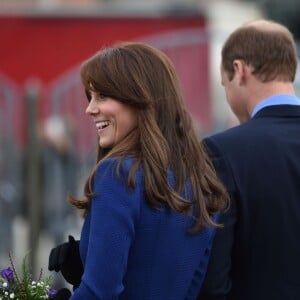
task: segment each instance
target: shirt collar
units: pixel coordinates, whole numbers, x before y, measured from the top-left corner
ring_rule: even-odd
[[[272,96],[262,101],[255,106],[252,112],[251,117],[252,117],[259,111],[264,108],[268,106],[279,105],[299,105],[300,107],[300,99],[295,96],[296,95],[286,94],[280,94],[282,95],[278,95]]]

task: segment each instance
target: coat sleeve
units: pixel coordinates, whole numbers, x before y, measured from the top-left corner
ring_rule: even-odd
[[[141,199],[141,189],[140,182],[136,182],[136,189],[130,189],[127,185],[127,178],[125,172],[121,171],[120,176],[117,175],[115,163],[110,160],[101,163],[96,172],[94,180],[94,197],[91,202],[90,212],[91,216],[90,221],[89,240],[84,268],[84,272],[80,286],[75,291],[71,299],[74,300],[80,299],[81,300],[87,299],[91,300],[102,299],[117,299],[124,289],[123,284],[123,279],[126,272],[129,251],[135,234],[135,228],[139,215],[139,210]]]
[[[234,179],[229,164],[226,160],[226,156],[217,143],[211,138],[206,138],[203,142],[205,148],[212,161],[219,179],[223,182],[230,196],[230,208],[225,212],[221,214],[219,222],[223,224],[224,228],[218,229],[213,244],[209,264],[202,288],[198,300],[225,300],[231,288],[231,258],[234,239],[234,234],[237,215],[236,212],[236,191]]]

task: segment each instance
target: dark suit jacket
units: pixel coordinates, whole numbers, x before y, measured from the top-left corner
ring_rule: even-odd
[[[244,124],[205,139],[204,143],[212,159],[219,176],[226,186],[230,194],[232,201],[230,210],[221,217],[225,227],[217,232],[205,281],[199,299],[204,300],[213,299],[248,300],[295,300],[300,299],[300,106],[288,105],[268,106],[258,112],[253,119]]]

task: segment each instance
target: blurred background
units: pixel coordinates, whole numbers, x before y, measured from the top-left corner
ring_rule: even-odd
[[[82,221],[79,212],[67,203],[66,198],[68,193],[81,198],[84,181],[95,160],[96,132],[91,121],[84,113],[87,103],[79,79],[79,67],[82,61],[106,45],[125,40],[146,42],[166,52],[174,63],[181,81],[186,103],[194,119],[199,132],[199,138],[235,125],[237,121],[228,107],[219,76],[220,54],[222,44],[231,31],[243,23],[263,17],[278,21],[289,27],[296,39],[300,39],[300,2],[296,0],[247,0],[202,0],[136,0],[0,0],[0,228],[0,268],[7,267],[9,251],[18,263],[26,253],[29,253],[34,274],[42,267],[47,274],[48,255],[52,247],[67,240],[69,233],[79,240]],[[61,284],[61,279],[55,275],[56,285]],[[299,91],[299,75],[295,84]]]

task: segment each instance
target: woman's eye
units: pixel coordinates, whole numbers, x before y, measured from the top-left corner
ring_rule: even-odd
[[[94,99],[96,101],[101,101],[101,102],[106,100],[107,99],[107,95],[106,97],[105,95],[94,91],[90,91],[89,96],[90,94],[90,100]]]

